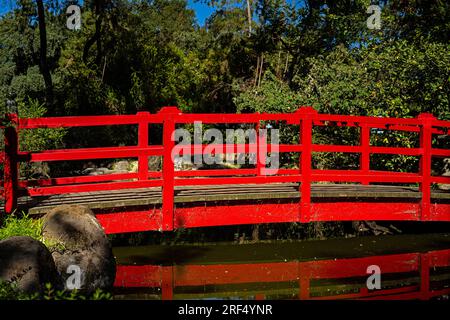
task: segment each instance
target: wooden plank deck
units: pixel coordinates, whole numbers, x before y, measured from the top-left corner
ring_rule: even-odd
[[[161,188],[144,188],[142,189],[129,189],[112,191],[90,192],[38,197],[23,197],[19,199],[19,209],[27,210],[31,214],[43,214],[57,205],[68,204],[75,204],[86,205],[92,209],[107,209],[125,207],[153,205],[161,204]],[[280,199],[298,199],[300,195],[298,183],[273,183],[275,184],[243,185],[223,185],[175,187],[175,204],[200,202]],[[326,199],[360,199],[378,200],[383,199],[389,201],[395,199],[405,199],[409,201],[419,201],[421,194],[416,187],[411,187],[376,185],[330,184],[314,184],[312,188],[312,200],[326,201]],[[432,200],[450,200],[450,191],[434,190],[432,194]]]

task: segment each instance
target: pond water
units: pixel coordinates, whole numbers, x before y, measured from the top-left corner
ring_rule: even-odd
[[[113,248],[118,263],[114,294],[115,299],[425,299],[448,300],[450,292],[450,233],[437,234],[403,235],[293,242],[273,241],[269,243],[237,244],[220,243],[205,245],[195,245],[120,247]],[[379,282],[368,268],[379,268]],[[368,283],[377,288],[369,288]]]

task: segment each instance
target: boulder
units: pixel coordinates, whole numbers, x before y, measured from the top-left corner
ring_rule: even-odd
[[[157,171],[161,170],[162,164],[162,157],[160,156],[150,156],[148,159],[148,169],[151,171]]]
[[[445,158],[444,160],[444,164],[442,176],[446,177],[450,177],[450,158]],[[439,189],[449,191],[450,189],[450,184],[438,184]]]
[[[80,270],[79,290],[90,293],[99,288],[105,290],[111,289],[115,281],[116,264],[110,243],[102,227],[96,218],[94,214],[88,207],[76,205],[62,205],[55,208],[45,215],[43,223],[43,237],[51,242],[58,243],[52,253],[57,269],[63,280],[66,289],[72,289],[73,282],[74,268]]]
[[[115,171],[119,171],[128,172],[130,166],[129,162],[125,160],[121,160],[113,164],[112,169]]]
[[[59,289],[61,285],[56,267],[51,254],[47,248],[40,242],[28,236],[16,236],[0,241],[0,280],[7,282],[14,283],[20,291],[30,294],[42,292],[48,282],[52,284],[53,288]]]

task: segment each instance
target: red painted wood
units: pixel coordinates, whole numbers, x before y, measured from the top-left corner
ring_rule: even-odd
[[[341,202],[335,203],[329,202],[327,203],[313,203],[311,211],[312,219],[315,221],[342,221],[365,220],[377,220],[381,221],[385,220],[400,221],[416,221],[420,220],[419,213],[420,206],[416,203],[407,202],[403,203],[381,202]],[[450,212],[446,215],[450,218]]]
[[[148,148],[149,132],[149,124],[146,120],[150,117],[150,112],[138,112],[137,115],[139,119],[138,136],[138,146],[142,148]],[[138,172],[139,180],[148,180],[148,156],[144,155],[140,155],[138,158]]]
[[[78,193],[82,192],[99,191],[103,191],[125,189],[147,188],[152,187],[159,187],[163,185],[163,180],[146,180],[144,181],[116,182],[104,183],[87,184],[58,186],[44,187],[28,188],[27,192],[29,196],[43,196],[57,194]]]
[[[40,128],[74,127],[101,126],[126,125],[138,125],[141,119],[135,115],[101,115],[97,116],[78,116],[48,117],[24,119],[20,119],[20,126],[27,129]],[[158,114],[150,114],[146,121],[149,123],[162,123],[164,117]]]
[[[61,117],[34,118],[22,119],[19,120],[19,124],[21,129],[50,128],[73,127],[94,126],[123,125],[138,124],[138,117],[135,115],[103,115],[101,116],[83,116]]]
[[[266,144],[266,139],[267,137],[263,134],[261,130],[261,125],[259,121],[256,125],[257,141],[256,163],[257,174],[258,176],[265,175],[266,163],[266,154],[271,151],[269,151],[269,147],[271,150],[271,145]],[[283,149],[284,150],[286,150],[285,145]]]
[[[319,114],[316,120],[334,122],[338,122],[349,123],[351,122],[360,124],[362,123],[367,124],[374,128],[378,126],[393,125],[419,126],[422,125],[420,121],[414,118],[400,118],[378,117],[365,116],[349,115],[339,115]],[[444,121],[447,125],[448,123]]]
[[[175,116],[181,112],[175,107],[165,107],[158,113],[166,115],[166,119],[164,120],[163,137],[164,152],[163,159],[163,179],[164,183],[163,186],[162,199],[163,203],[162,207],[163,219],[163,231],[170,231],[174,229],[174,163],[174,159],[172,159],[172,151],[174,147],[175,127]]]
[[[162,155],[163,150],[164,150],[162,146],[150,146],[146,147],[132,146],[121,147],[85,148],[87,149],[68,149],[50,150],[30,153],[28,152],[19,152],[20,156],[23,162],[28,161],[32,162],[51,161],[68,161],[77,160],[96,159],[119,158],[129,158],[141,156]]]
[[[175,208],[175,228],[186,228],[242,224],[265,223],[272,223],[297,221],[298,217],[299,207],[298,203],[278,204],[252,204],[232,205],[204,205],[196,207],[186,207],[188,208],[179,207]]]
[[[224,176],[247,175],[256,175],[258,171],[256,170],[258,169],[213,169],[209,170],[196,170],[180,171],[176,171],[175,174],[176,177],[189,177],[210,176]]]
[[[209,170],[191,170],[175,171],[174,173],[175,177],[201,177],[224,176],[249,176],[257,174],[257,169],[213,169]],[[266,168],[265,171],[267,175],[298,175],[300,170],[296,169],[274,169]],[[148,177],[156,178],[160,178],[162,176],[162,172],[158,171],[148,172]],[[132,176],[128,177],[112,179],[104,179],[107,180],[113,180],[128,179]],[[299,181],[296,177],[293,181]],[[138,176],[135,173],[133,177],[136,177]],[[116,175],[107,175],[112,177]],[[442,178],[445,179],[450,179],[450,178]],[[119,177],[119,174],[116,176]]]
[[[422,179],[420,186],[420,191],[422,192],[421,209],[421,220],[426,221],[430,219],[431,188],[431,164],[432,138],[432,134],[431,130],[433,122],[435,119],[431,114],[421,113],[418,118],[422,123],[420,134],[420,146],[423,150],[422,158],[421,156],[420,161],[420,172]]]
[[[175,186],[203,185],[237,184],[261,184],[272,183],[293,182],[297,182],[301,180],[301,175],[287,175],[285,176],[266,176],[246,177],[214,178],[206,178],[186,179],[182,178],[174,180]]]
[[[370,153],[377,154],[386,154],[403,155],[418,156],[422,154],[423,150],[419,148],[411,148],[391,147],[373,147],[373,146],[369,148],[370,152]]]
[[[432,125],[435,126],[437,126],[445,128],[450,128],[450,124],[449,121],[445,120],[438,120],[436,119],[432,121]],[[450,132],[447,133],[450,134]]]
[[[370,129],[367,125],[362,125],[360,129],[360,145],[361,149],[360,162],[360,170],[362,174],[368,174],[370,170]],[[369,180],[365,179],[362,179],[361,182],[364,186],[369,184]]]
[[[301,195],[300,202],[300,211],[299,222],[310,222],[311,204],[311,184],[312,162],[311,164],[312,156],[312,122],[318,115],[317,111],[310,107],[300,109],[296,112],[300,118],[300,142],[303,147],[300,159],[301,176],[302,178],[300,188]]]
[[[446,157],[450,157],[450,150],[442,149],[432,149],[432,154],[433,156]]]
[[[293,222],[297,219],[299,210],[299,203],[274,203],[230,205],[201,205],[193,207],[176,207],[174,213],[175,222],[173,228],[189,228],[228,225]],[[384,203],[340,202],[338,203],[313,203],[311,217],[313,221],[386,220],[399,221],[419,221],[420,203]],[[138,214],[131,212],[100,214],[98,216],[107,233],[134,232],[138,231],[161,230],[162,216],[160,212],[151,210],[149,214],[144,211]],[[436,221],[450,221],[450,204],[433,204],[432,218]]]
[[[7,114],[5,118],[9,121],[9,125],[5,129],[4,135],[5,151],[5,158],[3,163],[4,167],[4,179],[3,183],[5,202],[4,206],[5,212],[10,213],[14,211],[17,207],[18,187],[18,135],[16,129],[18,119],[16,114]]]
[[[430,220],[435,221],[450,221],[450,204],[448,203],[435,203],[430,205]]]
[[[221,205],[210,205],[175,209],[175,228],[185,228],[228,225],[268,223],[290,222],[295,221],[298,215],[299,207],[298,203],[265,203],[263,204]],[[339,202],[338,204],[334,203],[315,203],[311,204],[311,219],[314,221],[341,221],[364,220],[382,220],[415,221],[419,220],[419,205],[416,203],[381,203],[359,202]],[[446,213],[446,218],[450,220],[450,213]]]
[[[79,184],[97,182],[115,181],[122,180],[130,180],[135,179],[138,177],[137,173],[124,173],[122,174],[108,174],[92,176],[82,176],[66,177],[46,179],[32,180],[25,180],[19,181],[19,187],[25,188],[30,187],[43,186],[55,186],[75,184]]]
[[[163,186],[162,225],[163,230],[173,230],[174,220],[183,219],[183,214],[174,216],[174,186],[203,185],[257,184],[291,182],[300,182],[300,203],[290,204],[287,213],[271,215],[274,208],[259,204],[239,207],[246,214],[231,221],[226,214],[230,208],[218,207],[214,209],[194,208],[186,209],[189,214],[208,213],[205,217],[198,217],[190,222],[190,227],[205,225],[230,224],[279,221],[313,221],[361,219],[380,220],[384,219],[449,221],[450,210],[447,203],[431,203],[431,183],[449,183],[450,177],[431,177],[431,157],[450,157],[450,150],[431,148],[432,134],[449,134],[445,130],[450,127],[450,122],[435,119],[432,115],[423,114],[416,118],[405,119],[319,114],[311,107],[302,107],[294,114],[183,114],[175,107],[166,107],[156,114],[141,112],[135,115],[60,117],[29,119],[16,119],[19,129],[119,125],[138,125],[139,140],[137,146],[123,146],[119,147],[49,150],[38,152],[9,152],[3,157],[6,173],[14,172],[12,162],[45,161],[62,161],[132,157],[138,158],[140,168],[137,173],[98,176],[72,177],[12,182],[6,177],[2,193],[9,198],[4,209],[10,213],[16,206],[18,187],[25,188],[25,193],[32,196],[59,194],[157,186]],[[259,131],[260,121],[277,121],[283,124],[300,126],[300,144],[280,144],[278,152],[301,152],[299,169],[264,170],[260,162],[255,168],[218,170],[174,171],[171,153],[174,147],[172,136],[176,124],[190,124],[196,121],[207,123],[254,124]],[[423,197],[420,206],[421,216],[417,215],[418,208],[416,203],[340,203],[348,212],[332,211],[336,204],[311,203],[310,184],[315,181],[374,183],[420,183]],[[312,143],[312,127],[325,125],[361,127],[361,142],[358,146],[337,145],[318,145]],[[419,173],[388,172],[370,170],[370,155],[375,153],[413,155],[421,158],[421,169]],[[311,168],[311,152],[348,152],[361,154],[359,170],[316,170]],[[421,148],[374,147],[369,144],[371,128],[417,132],[420,136]],[[148,146],[148,126],[151,122],[164,124],[163,146]],[[223,148],[225,153],[253,152],[262,146],[259,138],[256,144],[245,144],[217,145]],[[163,172],[147,171],[147,157],[153,155],[164,155]],[[190,147],[185,151],[194,154],[204,154],[208,152],[208,145]],[[126,232],[128,227],[121,228],[113,221],[120,221],[110,216],[110,224],[115,232],[119,230]],[[155,226],[136,223],[143,230],[153,230]],[[273,148],[269,143],[267,148],[270,153]],[[209,214],[223,215],[216,218]],[[291,217],[296,209],[297,217]],[[264,155],[257,155],[261,160]],[[262,216],[254,218],[262,212]]]
[[[353,153],[361,153],[363,149],[359,146],[341,145],[323,145],[313,144],[312,143],[311,148],[313,152],[332,152]]]
[[[162,213],[160,209],[151,209],[153,210],[139,211],[130,211],[114,213],[96,214],[97,218],[103,227],[106,234],[113,234],[129,232],[152,231],[162,231]]]
[[[371,171],[367,174],[363,174],[358,170],[312,170],[312,181],[324,181],[347,182],[358,182],[362,180],[362,179],[366,179],[371,182],[415,183],[421,181],[421,177],[419,174],[411,173],[398,172],[378,171]]]
[[[446,184],[450,184],[450,177],[442,176],[432,176],[430,180],[432,181],[430,182],[437,183]]]
[[[187,145],[175,145],[173,153],[177,155],[191,154],[189,155],[208,154],[208,150],[210,150],[213,145],[215,150],[214,150],[216,154],[225,154],[248,153],[254,153],[258,148],[258,144],[253,143],[245,144],[217,144]],[[303,146],[292,144],[279,144],[277,151],[271,144],[267,144],[265,148],[266,148],[267,152],[301,152]],[[261,144],[264,140],[261,140]]]

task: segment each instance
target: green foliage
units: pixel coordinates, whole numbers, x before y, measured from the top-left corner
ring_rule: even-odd
[[[34,219],[26,215],[21,216],[11,215],[7,215],[3,222],[3,225],[0,229],[0,240],[6,239],[6,238],[14,236],[28,236],[39,241],[42,241],[42,220],[38,219]]]
[[[61,148],[64,144],[63,140],[67,132],[67,130],[63,128],[41,128],[37,129],[28,129],[19,131],[19,139],[20,145],[19,147],[21,151],[37,151]],[[45,116],[47,112],[47,109],[44,104],[34,99],[30,99],[27,104],[23,101],[18,101],[18,112],[19,118],[36,118]],[[45,164],[37,162],[37,163],[22,162],[20,165],[20,176],[27,178],[48,178],[50,175],[50,168]]]
[[[237,88],[243,92],[234,99],[238,112],[257,112],[280,113],[290,113],[296,111],[298,107],[302,105],[303,101],[302,96],[298,93],[294,91],[284,82],[276,77],[271,71],[267,71],[262,81],[261,86],[250,86],[246,88]]]
[[[61,128],[51,129],[42,128],[38,129],[21,130],[19,133],[20,150],[27,151],[36,151],[60,148],[63,144],[63,139],[66,133],[65,129]],[[23,101],[19,101],[18,104],[19,118],[36,118],[45,116],[47,112],[47,109],[44,104],[40,103],[36,100],[30,99],[27,104]]]
[[[42,235],[43,222],[42,219],[31,218],[28,214],[21,214],[17,214],[7,215],[2,224],[0,228],[0,240],[2,240],[14,236],[28,236],[43,243],[51,251],[55,249],[62,250],[65,248],[61,243],[51,240],[44,239]]]
[[[44,289],[42,293],[28,294],[21,292],[14,283],[0,282],[0,301],[3,300],[67,300],[112,300],[112,296],[111,293],[98,289],[93,293],[89,295],[86,295],[76,290],[69,291],[63,290],[55,290],[51,284],[46,284]]]
[[[31,300],[36,299],[38,295],[28,295],[20,292],[17,288],[15,284],[10,283],[2,281],[0,281],[0,301],[3,300]]]
[[[98,289],[93,293],[89,295],[86,295],[76,290],[69,291],[63,290],[55,290],[51,284],[46,284],[45,289],[42,295],[38,296],[34,296],[34,299],[49,300],[112,300],[112,296],[111,293]]]

